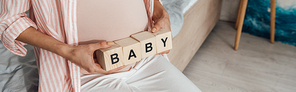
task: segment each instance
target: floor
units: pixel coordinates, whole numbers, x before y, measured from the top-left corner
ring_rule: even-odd
[[[216,26],[200,48],[186,68],[183,73],[191,80],[204,92],[296,92],[296,46],[288,45],[283,43],[277,42],[271,44],[268,39],[266,39],[243,33],[241,37],[239,49],[237,51],[233,50],[233,46],[236,32],[234,28],[234,23],[219,21]]]

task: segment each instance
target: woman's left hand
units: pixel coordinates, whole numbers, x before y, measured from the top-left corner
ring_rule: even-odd
[[[152,30],[152,33],[158,32],[161,29],[165,29],[171,31],[169,16],[167,12],[164,8],[159,1],[160,0],[154,0],[154,8],[152,20],[154,21],[154,27],[153,25],[151,32]],[[165,51],[157,54],[167,54],[171,51],[169,50]]]

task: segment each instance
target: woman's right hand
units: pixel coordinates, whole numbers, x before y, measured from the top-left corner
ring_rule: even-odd
[[[97,73],[104,74],[109,74],[114,72],[123,68],[125,66],[108,71],[103,70],[99,64],[94,61],[96,61],[93,56],[94,52],[99,49],[102,48],[106,48],[110,47],[115,43],[113,42],[102,42],[90,44],[74,46],[71,46],[55,39],[36,30],[35,28],[29,27],[19,35],[16,39],[17,40],[34,46],[50,51],[67,59],[79,66],[81,69],[87,71],[87,74],[99,74]]]
[[[96,64],[96,59],[94,58],[94,54],[96,50],[103,48],[108,48],[115,44],[113,43],[115,42],[101,42],[97,43],[84,45],[72,46],[74,47],[70,48],[68,56],[66,58],[70,60],[72,62],[79,66],[81,70],[81,73],[86,74],[109,74],[117,71],[123,68],[124,68],[124,66],[108,71],[103,70],[99,64],[97,62]]]

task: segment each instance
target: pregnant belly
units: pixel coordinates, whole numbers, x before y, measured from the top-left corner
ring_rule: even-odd
[[[79,44],[89,43],[96,42],[104,40],[108,41],[112,41],[128,37],[132,34],[142,31],[147,30],[148,20],[148,19],[145,7],[143,0],[78,0],[77,3],[77,24],[78,36]]]

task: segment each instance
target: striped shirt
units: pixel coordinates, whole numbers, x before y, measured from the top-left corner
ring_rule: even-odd
[[[25,43],[15,40],[23,31],[29,27],[33,27],[37,29],[41,32],[69,45],[74,46],[78,46],[78,40],[76,20],[76,0],[0,0],[0,39],[5,47],[16,55],[25,56],[27,51],[24,47]],[[39,92],[80,92],[80,71],[78,66],[62,57],[49,51],[36,47],[34,47],[35,51],[37,65],[39,70]],[[153,0],[144,0],[145,5],[149,19],[149,31],[152,26],[153,4]],[[24,13],[29,10],[29,17]]]

